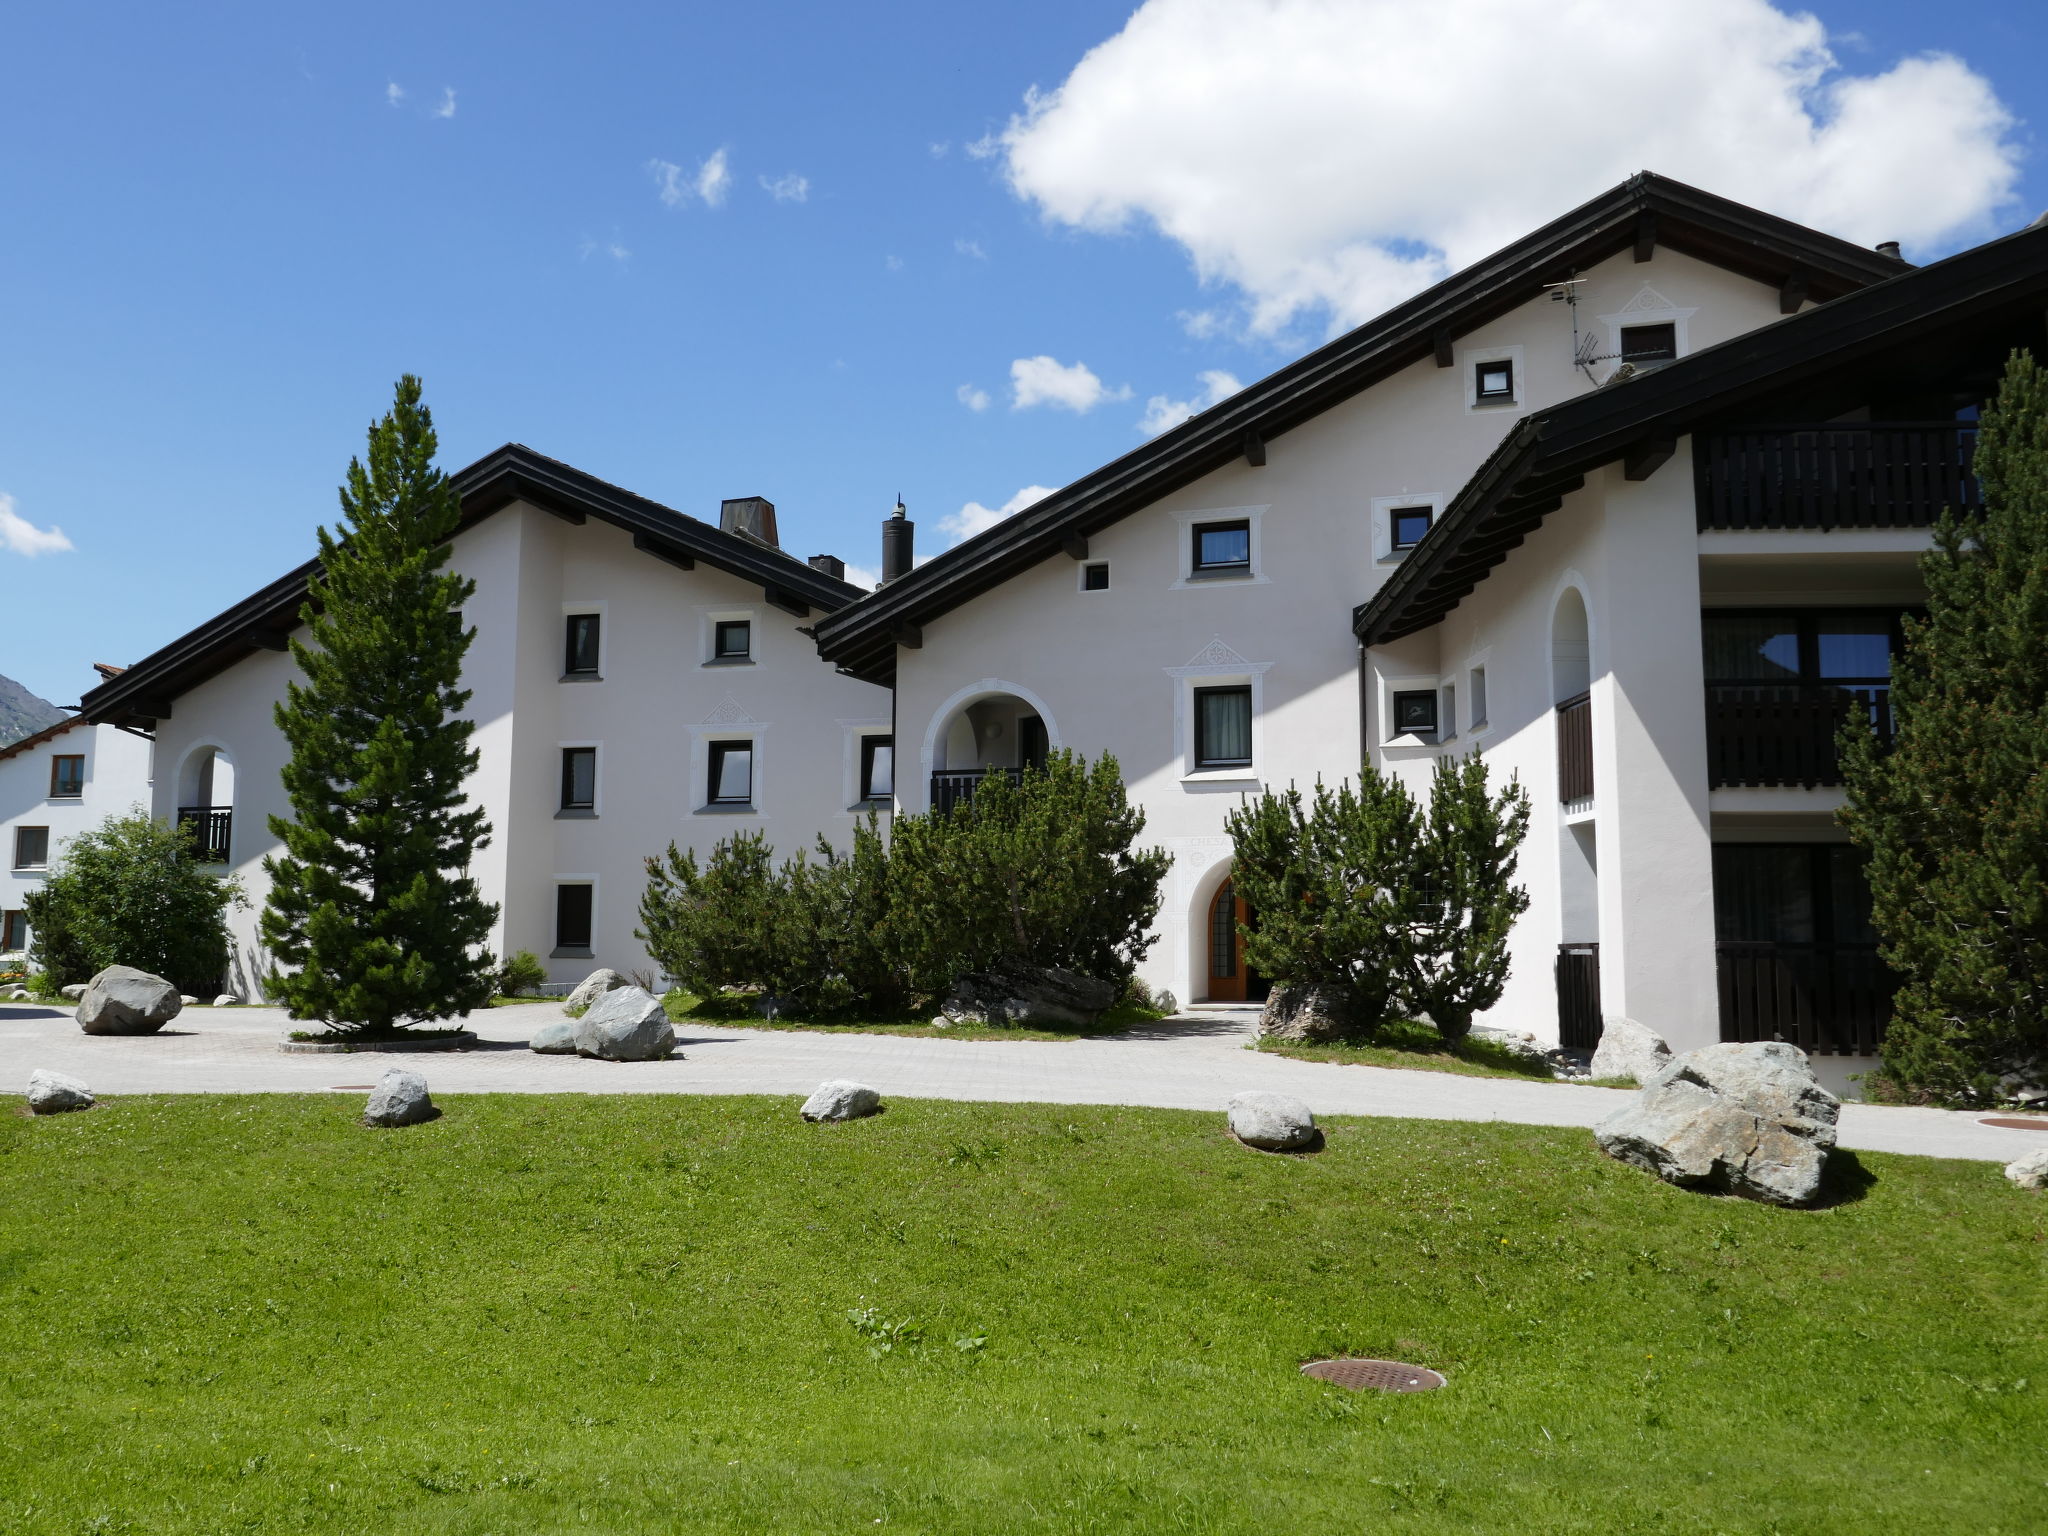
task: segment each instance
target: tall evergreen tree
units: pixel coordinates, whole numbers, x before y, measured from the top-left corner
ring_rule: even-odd
[[[368,466],[353,458],[340,497],[345,524],[319,533],[319,566],[301,614],[309,638],[290,647],[304,682],[293,682],[274,716],[293,753],[282,777],[295,817],[269,820],[286,853],[264,861],[273,883],[261,930],[277,961],[269,987],[295,1018],[321,1020],[338,1033],[386,1035],[405,1022],[443,1019],[489,1003],[495,963],[484,947],[497,914],[467,872],[472,854],[489,840],[484,810],[462,809],[467,779],[478,763],[459,672],[474,631],[464,629],[458,609],[474,593],[474,582],[442,570],[459,518],[459,499],[432,461],[438,443],[417,377],[400,380],[392,410],[368,432]]]
[[[1906,645],[1892,679],[1893,745],[1887,751],[1854,719],[1843,736],[1847,804],[1841,820],[1868,851],[1873,914],[1887,960],[1904,978],[1883,1050],[1886,1077],[1910,1094],[1981,1103],[2009,1076],[2038,1079],[2048,1067],[2048,378],[2030,355],[2016,352],[1980,431],[1974,465],[1985,505],[1981,515],[1944,514],[1920,568],[1928,594],[1926,620],[1905,623]]]

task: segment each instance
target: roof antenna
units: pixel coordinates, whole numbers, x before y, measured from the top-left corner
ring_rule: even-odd
[[[1592,335],[1581,336],[1578,320],[1579,295],[1576,290],[1588,280],[1578,277],[1575,267],[1568,279],[1547,285],[1551,302],[1565,302],[1570,308],[1572,325],[1574,366],[1584,373],[1590,382],[1598,384],[1589,365],[1598,359],[1593,355],[1598,343],[1597,337]]]

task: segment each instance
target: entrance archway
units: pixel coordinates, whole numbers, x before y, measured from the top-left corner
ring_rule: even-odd
[[[1253,926],[1253,913],[1237,891],[1233,880],[1226,876],[1210,900],[1205,927],[1207,958],[1207,998],[1213,1002],[1263,1002],[1270,992],[1270,983],[1244,960],[1241,931]]]
[[[1039,699],[1026,691],[992,678],[954,694],[934,715],[926,736],[924,756],[929,776],[929,806],[943,813],[972,794],[982,779],[992,773],[1006,774],[1014,780],[1025,767],[1043,767],[1051,750],[1060,746],[1057,732]]]

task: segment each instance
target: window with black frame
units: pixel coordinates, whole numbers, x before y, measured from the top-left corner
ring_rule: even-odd
[[[707,804],[714,806],[743,806],[751,804],[753,779],[752,762],[753,744],[751,740],[711,741],[708,746]]]
[[[1438,692],[1433,689],[1395,691],[1391,696],[1392,734],[1396,736],[1410,735],[1433,738],[1438,728]]]
[[[751,620],[722,620],[715,623],[714,634],[714,660],[722,662],[744,661],[751,659]]]
[[[893,799],[893,737],[884,734],[861,738],[860,797],[863,801],[887,802]]]
[[[1674,323],[1667,322],[1620,327],[1619,339],[1622,361],[1637,364],[1671,360],[1677,357],[1676,328]]]
[[[567,812],[594,813],[597,750],[593,746],[562,749],[562,776],[560,809]]]
[[[565,647],[563,675],[569,678],[594,678],[598,676],[600,660],[601,616],[593,613],[567,615],[565,619]]]
[[[1208,770],[1252,766],[1252,713],[1251,688],[1246,685],[1195,688],[1194,701],[1197,770]]]
[[[1864,710],[1880,733],[1889,734],[1889,693],[1892,658],[1902,646],[1901,610],[1710,610],[1703,615],[1703,662],[1709,689],[1764,690],[1761,697],[1821,700]]]
[[[555,933],[557,953],[586,953],[591,949],[593,936],[593,886],[583,883],[557,885]]]
[[[1479,362],[1474,365],[1474,400],[1484,404],[1511,403],[1515,400],[1514,365],[1510,359],[1499,359]]]
[[[1395,551],[1403,551],[1414,548],[1429,531],[1433,517],[1433,508],[1429,506],[1413,506],[1393,509],[1390,514],[1390,546]]]
[[[34,869],[47,867],[49,848],[49,828],[21,826],[16,828],[13,853],[13,867],[19,869]]]
[[[1192,533],[1192,574],[1196,576],[1219,576],[1250,573],[1251,563],[1250,521],[1241,519],[1193,525]]]

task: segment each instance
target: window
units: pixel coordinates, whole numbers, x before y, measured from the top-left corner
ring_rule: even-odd
[[[865,801],[887,801],[893,799],[893,737],[885,735],[871,735],[861,739],[860,798]]]
[[[751,660],[751,620],[719,620],[714,625],[713,660],[722,662]]]
[[[601,616],[594,613],[567,615],[565,622],[565,656],[563,672],[565,677],[594,678],[599,674],[601,630]]]
[[[597,749],[593,747],[575,747],[562,749],[562,776],[560,808],[565,811],[593,812],[596,782]]]
[[[1429,506],[1412,506],[1392,509],[1390,513],[1391,548],[1398,551],[1412,548],[1419,543],[1430,528],[1433,516],[1433,508]]]
[[[752,801],[752,763],[753,743],[749,740],[711,741],[708,746],[707,803],[713,805],[750,805]]]
[[[18,910],[9,910],[0,915],[0,951],[12,952],[25,950],[28,943],[28,926],[25,912]]]
[[[1250,525],[1248,519],[1235,521],[1197,524],[1193,526],[1193,574],[1249,574],[1251,566]]]
[[[1474,399],[1481,403],[1513,402],[1515,398],[1514,365],[1510,358],[1477,362],[1475,366]]]
[[[47,865],[49,835],[47,827],[16,827],[13,866],[19,869],[43,868]]]
[[[1110,585],[1110,568],[1107,562],[1095,562],[1083,565],[1081,587],[1083,591],[1107,591]]]
[[[1437,730],[1438,714],[1438,697],[1435,689],[1396,691],[1392,696],[1393,734],[1401,735],[1433,736]]]
[[[1487,724],[1486,671],[1484,667],[1472,667],[1469,673],[1468,698],[1471,715],[1470,726],[1475,731]]]
[[[52,760],[52,766],[50,794],[52,798],[77,798],[82,796],[85,775],[83,755],[55,755]]]
[[[1622,361],[1632,363],[1673,360],[1677,355],[1676,326],[1670,322],[1656,324],[1625,326],[1620,329],[1620,349]]]
[[[589,884],[558,884],[555,923],[556,953],[588,953],[592,947],[593,931],[593,886]]]
[[[1447,739],[1455,735],[1457,718],[1455,686],[1450,684],[1444,684],[1440,690],[1440,705],[1441,739]]]
[[[1197,770],[1250,766],[1252,762],[1251,722],[1251,688],[1247,685],[1195,688],[1194,693],[1196,749]]]

